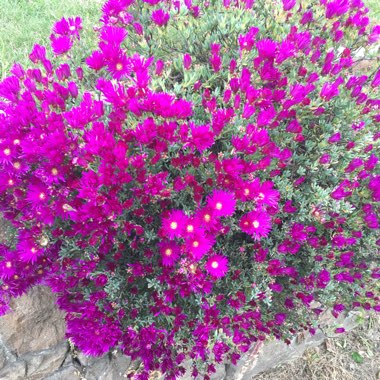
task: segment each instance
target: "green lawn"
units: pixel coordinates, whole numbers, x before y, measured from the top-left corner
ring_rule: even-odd
[[[94,34],[92,32],[92,26],[98,23],[101,5],[105,0],[0,0],[0,79],[8,75],[9,69],[15,61],[23,63],[27,63],[27,57],[34,43],[47,44],[52,24],[63,16],[67,17],[80,15],[83,20],[84,28],[86,31],[83,35],[83,42],[88,49],[95,46]],[[365,0],[369,7],[372,19],[376,20],[380,23],[380,0]]]
[[[94,44],[94,40],[88,36],[94,37],[92,30],[92,26],[98,23],[101,5],[105,2],[102,0],[0,0],[0,79],[7,75],[12,64],[16,61],[23,63],[28,63],[28,55],[34,43],[47,44],[48,40],[53,23],[63,17],[81,16],[83,20],[84,29],[88,31],[83,34],[83,43],[90,46]]]

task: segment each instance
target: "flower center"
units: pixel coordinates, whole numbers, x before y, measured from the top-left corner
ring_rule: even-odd
[[[198,241],[194,241],[192,245],[193,245],[194,248],[197,248],[199,246],[199,242]]]
[[[172,249],[168,248],[165,250],[165,255],[167,256],[171,256],[172,254]]]
[[[72,24],[69,28],[70,31],[75,31],[76,29],[77,28],[73,25]]]
[[[172,222],[170,223],[170,227],[172,230],[176,230],[178,226],[178,223],[176,222]]]
[[[8,268],[11,268],[12,267],[12,263],[9,261],[7,261],[5,265],[7,269]]]
[[[56,168],[52,168],[51,172],[52,174],[52,175],[56,176],[58,174],[58,170]]]
[[[223,206],[221,202],[217,202],[219,203],[216,203],[216,208],[217,210],[221,210]]]
[[[14,181],[11,179],[8,180],[8,185],[11,186],[14,184]]]
[[[3,149],[5,150],[3,151],[6,156],[9,156],[11,154],[11,150],[9,148],[5,148],[7,149]]]
[[[252,223],[252,224],[254,228],[258,228],[260,224],[257,220],[254,220]]]
[[[37,251],[38,250],[34,247],[32,247],[30,251],[31,251],[31,253],[35,254]]]
[[[15,139],[13,142],[14,145],[19,145],[20,144],[20,140],[19,139]]]
[[[41,200],[44,200],[46,196],[45,193],[41,192],[39,195],[39,199]]]
[[[217,261],[213,261],[211,264],[211,267],[215,269],[218,268],[219,264]]]
[[[21,165],[20,162],[15,162],[13,165],[15,169],[18,169],[16,170],[20,169]]]
[[[19,279],[19,276],[18,275],[14,275],[13,277],[15,280]]]
[[[123,65],[121,63],[117,63],[119,64],[116,64],[116,69],[117,71],[121,71],[123,69]]]
[[[192,225],[188,225],[187,228],[187,232],[193,232],[194,230],[194,226]]]
[[[259,199],[262,200],[266,197],[265,196],[261,191],[258,196]]]
[[[206,222],[210,222],[211,218],[212,217],[208,214],[206,214],[204,215],[204,219]]]
[[[250,190],[247,188],[245,189],[244,190],[244,195],[247,196],[250,194]]]

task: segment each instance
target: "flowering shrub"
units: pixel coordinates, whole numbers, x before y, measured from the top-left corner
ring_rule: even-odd
[[[380,270],[375,264],[378,259],[380,179],[377,151],[379,145],[380,99],[376,99],[380,82],[380,71],[371,64],[358,69],[363,51],[369,62],[377,54],[380,26],[369,26],[368,11],[360,0],[308,1],[213,0],[208,2],[145,0],[109,0],[103,5],[98,49],[90,54],[82,68],[74,65],[74,50],[82,28],[80,18],[59,20],[53,27],[50,58],[45,47],[36,45],[29,56],[34,68],[13,67],[12,74],[0,83],[0,209],[17,232],[14,240],[0,247],[1,311],[6,313],[10,297],[18,297],[34,284],[45,284],[58,294],[58,304],[67,314],[67,335],[86,355],[101,355],[116,347],[144,364],[135,377],[148,380],[150,370],[159,370],[172,380],[185,371],[181,365],[187,357],[193,359],[193,376],[202,372],[207,379],[219,361],[235,362],[254,342],[273,337],[287,341],[300,329],[316,330],[319,314],[330,307],[335,316],[352,307],[380,310],[376,284]]]

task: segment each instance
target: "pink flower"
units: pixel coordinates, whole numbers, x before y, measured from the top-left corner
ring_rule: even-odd
[[[121,79],[123,77],[127,75],[131,72],[131,64],[129,59],[124,52],[119,51],[119,52],[114,55],[108,62],[107,67],[108,71],[112,74],[113,78],[117,79]]]
[[[105,59],[103,53],[99,51],[94,51],[90,56],[86,58],[86,64],[92,69],[96,71],[97,71],[104,67],[105,63]]]
[[[179,210],[173,210],[168,217],[164,218],[162,222],[163,231],[169,238],[170,239],[181,236],[186,223],[187,218],[183,211]]]
[[[192,62],[192,57],[188,54],[184,54],[183,59],[184,68],[187,70],[190,69]]]
[[[200,232],[196,232],[196,233],[190,236],[186,239],[186,248],[187,250],[192,256],[195,260],[199,260],[211,249],[214,244],[214,242],[211,238],[206,236],[204,233]]]
[[[262,210],[254,210],[247,214],[243,215],[240,221],[240,227],[242,231],[252,236],[255,240],[259,240],[264,237],[267,237],[271,229],[271,220],[270,215],[266,212]]]
[[[153,11],[151,17],[152,21],[157,25],[161,27],[161,26],[165,26],[168,22],[170,18],[170,17],[169,13],[166,13],[163,9],[160,9]]]
[[[160,243],[159,242],[159,247],[162,258],[162,264],[165,266],[174,266],[175,263],[179,256],[180,252],[180,248],[178,245],[171,241],[164,241]]]
[[[332,144],[340,141],[341,137],[341,136],[340,132],[338,132],[330,136],[329,140],[328,138],[328,143]]]
[[[213,256],[209,258],[205,265],[205,268],[208,273],[212,276],[216,278],[220,278],[225,276],[228,270],[228,261],[227,257],[220,255],[213,255]]]
[[[100,35],[100,39],[108,44],[113,45],[119,48],[121,43],[124,41],[128,33],[124,28],[112,26],[106,26],[102,28]]]
[[[274,58],[276,53],[277,45],[278,47],[277,42],[274,41],[269,39],[265,39],[263,40],[257,41],[256,46],[260,58],[268,59],[269,58]]]
[[[236,200],[234,198],[234,194],[229,192],[218,190],[214,190],[212,194],[208,198],[207,207],[213,211],[213,214],[219,217],[222,216],[230,216],[234,214],[236,204]]]
[[[296,0],[282,0],[283,5],[283,9],[284,11],[288,11],[292,9],[295,5],[296,4]]]
[[[205,150],[211,147],[214,143],[214,134],[210,129],[209,125],[195,126],[193,123],[191,126],[192,137],[190,141],[199,151],[201,153]]]
[[[157,76],[161,76],[165,67],[165,63],[161,60],[157,60],[156,62],[155,73]]]
[[[55,55],[61,55],[66,53],[70,50],[72,46],[72,42],[70,38],[71,37],[65,36],[55,37],[53,34],[51,37],[51,46],[53,51]]]

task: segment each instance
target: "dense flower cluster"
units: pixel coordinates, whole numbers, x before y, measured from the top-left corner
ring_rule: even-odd
[[[315,332],[319,314],[330,307],[334,317],[351,307],[380,310],[376,282],[380,277],[380,268],[374,264],[378,259],[380,180],[378,159],[380,111],[378,95],[380,70],[361,61],[363,50],[368,58],[378,49],[380,26],[371,26],[362,0],[289,0],[265,2],[259,0],[177,1],[147,0],[109,0],[103,5],[98,48],[90,54],[82,68],[70,65],[70,55],[82,28],[80,17],[56,22],[51,39],[52,59],[44,46],[35,45],[30,55],[33,69],[14,64],[11,75],[0,82],[0,210],[16,231],[16,239],[0,246],[0,312],[6,313],[10,298],[19,296],[36,284],[45,284],[58,294],[58,304],[67,314],[67,336],[87,355],[101,355],[116,347],[144,364],[137,379],[149,379],[149,371],[160,370],[170,380],[181,375],[185,358],[193,359],[193,376],[203,373],[206,380],[215,370],[215,362],[234,362],[256,342],[272,336],[287,341],[301,328]]]

